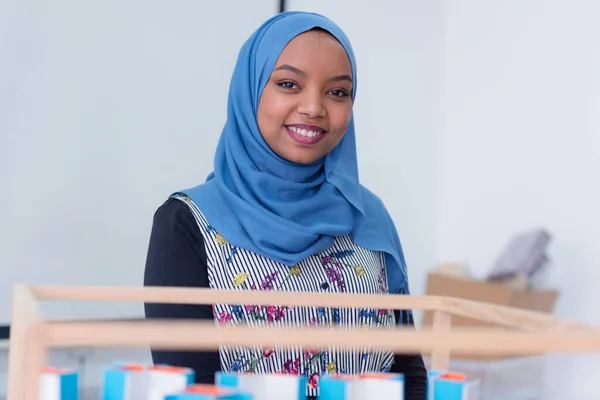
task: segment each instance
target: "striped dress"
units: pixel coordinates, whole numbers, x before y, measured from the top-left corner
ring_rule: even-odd
[[[182,194],[171,196],[183,202],[190,208],[204,238],[207,256],[209,284],[212,289],[351,293],[388,294],[383,253],[368,250],[355,245],[349,236],[336,238],[331,248],[324,252],[312,256],[290,267],[230,244],[227,239],[214,229],[190,198]],[[310,395],[316,395],[319,377],[324,374],[341,373],[358,373],[388,371],[394,359],[393,351],[371,350],[366,346],[360,351],[349,351],[333,347],[322,350],[301,348],[245,348],[223,347],[219,350],[222,371],[245,372],[279,372],[305,375],[308,379]],[[342,328],[362,326],[377,327],[393,327],[396,322],[393,310],[371,309],[348,309],[317,307],[291,307],[214,304],[213,309],[215,323],[221,326],[234,326],[238,324],[282,326],[333,326]]]

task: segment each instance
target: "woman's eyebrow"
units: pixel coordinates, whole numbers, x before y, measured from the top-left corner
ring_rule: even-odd
[[[306,73],[303,71],[297,68],[287,64],[284,64],[280,66],[276,68],[275,67],[275,71],[282,70],[286,70],[301,76],[306,76]]]
[[[349,81],[351,84],[352,82],[352,78],[348,75],[341,75],[329,79],[328,81],[330,82],[345,81]]]
[[[306,77],[306,73],[303,71],[295,67],[288,64],[284,64],[275,68],[274,71],[283,70],[289,71],[296,74],[301,76]],[[329,82],[346,81],[353,82],[352,77],[348,75],[339,75],[328,79]]]

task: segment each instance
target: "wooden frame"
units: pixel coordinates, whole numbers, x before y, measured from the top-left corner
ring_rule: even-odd
[[[14,289],[10,340],[7,400],[38,400],[39,375],[45,366],[47,349],[53,347],[90,346],[100,347],[141,346],[170,349],[217,349],[222,345],[289,345],[318,346],[337,345],[352,348],[367,344],[372,347],[389,348],[401,353],[419,352],[431,354],[431,368],[447,370],[452,352],[467,351],[478,354],[535,354],[551,352],[600,352],[600,328],[557,319],[551,315],[455,298],[431,296],[340,294],[260,291],[233,291],[191,288],[143,287],[51,286],[36,286],[16,285]],[[177,320],[162,321],[150,320],[122,322],[115,320],[63,322],[43,320],[38,303],[46,300],[199,304],[245,304],[262,305],[429,310],[435,312],[432,329],[397,328],[393,329],[358,329],[354,331],[341,331],[329,328],[278,329],[241,327],[217,327],[214,323]],[[488,322],[509,328],[467,329],[452,329],[451,315],[458,315]]]

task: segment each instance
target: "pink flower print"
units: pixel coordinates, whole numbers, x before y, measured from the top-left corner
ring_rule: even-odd
[[[298,375],[299,371],[300,358],[296,358],[292,363],[291,359],[286,360],[283,366],[283,372],[289,374]]]
[[[222,312],[219,314],[218,321],[220,325],[225,325],[233,319],[232,315],[230,313]]]
[[[246,305],[245,308],[248,315],[248,316],[254,320],[259,321],[263,321],[266,319],[265,315],[261,312],[261,308],[260,306],[252,305]],[[262,309],[266,309],[266,307],[262,307]]]
[[[338,288],[341,292],[345,292],[346,286],[344,279],[339,270],[342,270],[343,268],[342,264],[337,261],[332,262],[332,258],[328,256],[321,258],[322,265],[325,269],[326,275],[329,281],[336,284]]]
[[[285,312],[287,311],[287,307],[268,306],[266,310],[267,318],[269,322],[279,321],[280,320],[285,316]]]
[[[338,271],[328,266],[327,268],[326,266],[326,274],[328,279],[332,282],[336,282],[340,277],[340,275]]]
[[[345,282],[342,276],[338,270],[330,266],[325,266],[327,278],[328,278],[330,282],[336,283],[336,284],[338,288],[341,292],[344,292],[346,288]]]
[[[320,374],[318,373],[314,373],[309,376],[308,383],[307,383],[310,388],[315,389],[318,387],[319,377],[320,379]]]
[[[311,319],[309,323],[309,326],[316,326],[317,324],[317,319],[318,318],[315,317],[311,318]]]
[[[256,284],[254,283],[253,282],[250,286],[250,290],[257,290]]]
[[[378,278],[379,292],[383,294],[388,292],[386,287],[385,280],[383,276],[382,271],[380,271],[379,275],[378,273]]]
[[[393,313],[389,310],[379,310],[379,315],[377,318],[377,323],[381,325],[383,325],[387,323],[390,318],[393,318]]]
[[[309,360],[317,354],[317,350],[315,349],[305,349],[303,353],[304,358]]]
[[[274,281],[277,279],[278,271],[274,271],[273,273],[267,275],[263,281],[261,283],[261,289],[264,290],[273,290],[274,286],[273,285]]]
[[[265,358],[269,358],[274,352],[274,349],[272,348],[268,348],[263,351],[263,355]]]

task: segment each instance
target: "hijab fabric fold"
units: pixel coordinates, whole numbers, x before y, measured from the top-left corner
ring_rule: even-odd
[[[190,197],[202,212],[210,224],[233,245],[256,253],[291,267],[305,258],[326,250],[333,244],[335,237],[351,235],[357,245],[370,250],[385,252],[386,269],[390,293],[408,293],[405,259],[394,223],[379,198],[359,184],[354,123],[353,116],[342,140],[336,148],[322,159],[307,165],[292,163],[275,154],[263,139],[258,127],[257,112],[260,97],[280,54],[289,41],[298,35],[314,28],[324,29],[334,36],[345,48],[352,66],[354,86],[352,101],[356,94],[356,62],[349,40],[340,28],[328,18],[315,13],[299,12],[285,12],[272,17],[259,27],[241,48],[230,84],[226,122],[216,149],[214,170],[203,184],[180,192]]]

